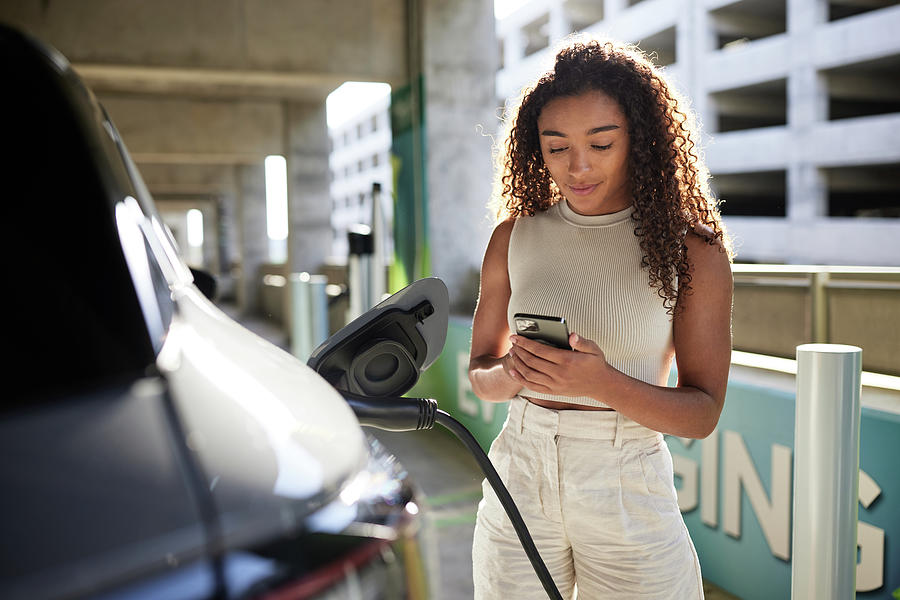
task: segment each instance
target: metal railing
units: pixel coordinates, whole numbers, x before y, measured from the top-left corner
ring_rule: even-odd
[[[736,264],[732,266],[735,282],[735,349],[764,354],[792,358],[796,346],[805,343],[846,343],[866,348],[864,369],[900,377],[900,267],[880,267]],[[781,313],[776,319],[775,310]]]

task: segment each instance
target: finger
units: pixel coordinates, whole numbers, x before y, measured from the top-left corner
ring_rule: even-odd
[[[557,364],[565,360],[567,350],[563,350],[541,342],[527,338],[523,336],[514,335],[509,338],[515,348],[519,348],[525,350],[532,355],[552,363]]]
[[[503,366],[508,375],[515,380],[520,381],[524,381],[524,379],[518,371],[516,367],[515,358],[513,355],[511,348],[505,358],[503,362]]]
[[[597,354],[601,353],[600,347],[592,340],[584,338],[576,333],[571,333],[569,337],[569,343],[574,351],[591,354]]]
[[[530,387],[535,384],[546,385],[552,382],[552,378],[538,368],[536,368],[523,360],[520,354],[514,350],[510,352],[514,362],[515,371],[528,383]]]
[[[542,372],[546,372],[554,367],[556,363],[551,362],[541,357],[536,355],[521,347],[513,347],[510,352],[515,355],[519,362],[534,370]]]

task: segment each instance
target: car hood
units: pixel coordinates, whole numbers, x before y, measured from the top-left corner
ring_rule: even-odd
[[[335,498],[365,465],[368,457],[365,437],[354,414],[336,390],[299,360],[239,325],[203,297],[194,286],[182,286],[173,293],[178,308],[156,363],[168,380],[189,450],[194,453],[208,485],[220,517],[221,533],[227,545],[246,544],[302,527],[305,518]]]

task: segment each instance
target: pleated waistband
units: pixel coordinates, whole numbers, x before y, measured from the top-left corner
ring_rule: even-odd
[[[662,434],[641,425],[629,418],[622,416],[618,411],[568,410],[558,410],[545,408],[531,402],[519,395],[510,400],[508,416],[509,423],[520,431],[527,430],[547,435],[614,441],[616,446],[621,446],[621,442],[626,439],[640,439],[661,438]]]

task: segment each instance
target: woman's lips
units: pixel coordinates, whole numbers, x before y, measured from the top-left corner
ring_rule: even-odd
[[[571,184],[567,187],[576,195],[582,196],[591,194],[598,186],[598,184],[586,185],[571,185]]]

